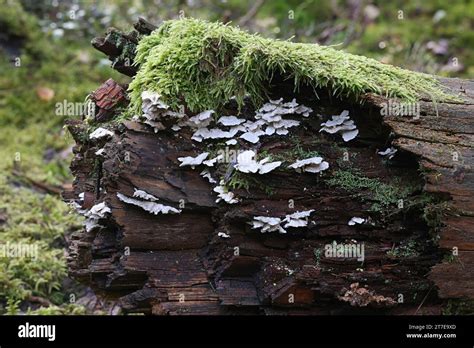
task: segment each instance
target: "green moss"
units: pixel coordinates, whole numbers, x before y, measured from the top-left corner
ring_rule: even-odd
[[[401,243],[399,246],[395,247],[389,251],[388,250],[387,255],[399,258],[406,258],[416,256],[419,254],[417,250],[417,245],[415,240],[414,239],[410,239]]]
[[[474,301],[472,300],[456,299],[452,299],[448,300],[446,305],[443,309],[443,315],[473,315],[474,313]]]
[[[244,189],[248,192],[250,188],[257,188],[264,191],[268,196],[274,195],[274,190],[268,185],[254,175],[250,174],[246,174],[236,171],[234,171],[227,185],[231,190]]]
[[[160,93],[165,101],[174,108],[184,102],[190,110],[218,109],[234,95],[240,104],[247,93],[257,106],[265,99],[269,81],[275,74],[280,74],[294,81],[295,89],[302,85],[308,85],[314,88],[329,88],[334,95],[359,99],[362,93],[371,92],[381,95],[400,98],[409,101],[416,101],[422,93],[429,95],[434,99],[453,99],[442,91],[435,77],[402,69],[381,63],[372,59],[347,53],[325,46],[267,39],[253,33],[253,35],[231,26],[194,19],[169,20],[150,35],[139,41],[135,63],[140,65],[139,71],[130,85],[132,108],[138,111],[141,104],[140,96],[142,91],[149,90]]]
[[[333,173],[331,178],[327,180],[327,184],[334,187],[338,187],[355,194],[359,196],[365,200],[369,200],[374,202],[371,208],[374,211],[380,211],[393,205],[397,204],[400,199],[405,199],[415,188],[410,185],[402,185],[395,179],[393,183],[388,184],[376,179],[365,177],[353,170],[338,170]]]

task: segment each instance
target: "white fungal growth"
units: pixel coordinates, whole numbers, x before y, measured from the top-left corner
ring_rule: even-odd
[[[300,125],[300,121],[288,119],[284,119],[283,116],[299,114],[307,118],[312,111],[311,108],[298,104],[294,98],[291,102],[284,103],[282,98],[278,100],[272,100],[264,105],[256,112],[255,121],[242,119],[235,116],[221,116],[215,124],[214,128],[210,128],[214,121],[212,115],[215,111],[209,110],[201,113],[189,119],[188,124],[191,127],[196,129],[192,137],[193,141],[201,142],[208,139],[231,139],[226,144],[233,145],[238,142],[232,138],[240,132],[240,138],[246,141],[254,144],[260,141],[260,137],[264,135],[285,135],[289,133],[288,129]],[[225,130],[218,128],[219,124],[229,129]]]
[[[100,149],[95,152],[95,155],[99,156],[103,156],[101,155],[105,154],[105,149],[103,148]]]
[[[141,190],[134,188],[134,192],[133,197],[138,198],[145,200],[155,202],[153,201],[158,201],[158,198],[142,190]]]
[[[114,133],[111,131],[101,127],[99,127],[90,134],[89,137],[91,139],[100,139],[106,137],[112,137]]]
[[[213,191],[217,193],[218,194],[218,198],[216,199],[216,203],[218,203],[222,200],[229,204],[235,204],[239,202],[239,201],[235,196],[233,192],[228,191],[228,190],[225,186],[221,185],[214,187]]]
[[[111,209],[109,207],[105,206],[107,205],[103,202],[93,206],[86,214],[87,217],[91,217],[104,218],[106,214],[107,214],[111,213]]]
[[[212,177],[210,172],[208,172],[210,171],[206,169],[204,170],[199,174],[203,177],[207,179],[208,179],[209,183],[214,184],[212,183],[217,183],[217,181],[213,178]]]
[[[196,166],[200,165],[208,156],[210,154],[207,152],[205,152],[195,157],[188,156],[186,157],[180,157],[177,159],[181,162],[180,167],[185,166],[190,166],[193,168]]]
[[[300,121],[288,119],[283,119],[283,115],[297,114],[301,114],[306,118],[312,110],[306,106],[298,104],[295,99],[287,103],[283,103],[283,99],[281,98],[278,100],[270,100],[270,102],[263,105],[256,113],[255,118],[256,122],[248,121],[243,124],[246,128],[246,132],[240,138],[252,143],[257,143],[261,135],[271,135],[275,134],[280,135],[286,135],[290,132],[287,129],[300,125]]]
[[[232,138],[237,134],[238,130],[236,129],[232,129],[228,131],[224,131],[220,129],[216,128],[209,129],[204,127],[205,128],[200,128],[193,134],[192,139],[196,141],[201,142],[205,139],[225,139]]]
[[[248,224],[251,224],[253,229],[260,229],[261,233],[278,231],[280,233],[288,233],[284,228],[293,227],[293,228],[306,227],[308,224],[308,219],[311,214],[314,210],[312,209],[305,211],[297,212],[287,215],[282,219],[278,217],[271,217],[259,216],[253,217],[253,220]],[[283,222],[284,226],[282,227]]]
[[[223,160],[225,155],[221,154],[216,157],[212,159],[201,162],[206,166],[213,167],[215,163]]]
[[[304,227],[308,225],[308,218],[314,210],[315,209],[311,209],[306,211],[296,212],[292,214],[286,215],[284,219],[282,221],[287,223],[283,226],[286,228],[291,227]]]
[[[379,151],[378,154],[384,157],[387,157],[388,159],[392,159],[396,153],[397,151],[397,149],[393,147],[390,147],[383,151]]]
[[[103,227],[98,223],[100,219],[105,218],[106,215],[111,213],[111,209],[103,202],[93,206],[90,210],[85,212],[84,214],[86,218],[84,225],[87,233],[88,232],[92,231],[94,228],[99,227]]]
[[[329,168],[329,163],[325,161],[323,161],[323,157],[316,156],[314,157],[302,160],[298,160],[294,163],[290,165],[289,164],[289,168],[292,168],[299,172],[301,171],[313,173],[318,173],[325,170]]]
[[[237,156],[237,164],[233,167],[237,170],[244,173],[254,173],[265,174],[272,171],[276,168],[280,166],[282,162],[280,161],[273,162],[267,163],[271,159],[267,158],[263,159],[258,162],[254,160],[256,154],[253,150],[248,150],[243,152]]]
[[[193,128],[204,128],[209,126],[213,120],[212,115],[215,113],[214,110],[206,110],[190,118],[188,124],[190,126]]]
[[[246,121],[244,120],[246,119],[240,119],[235,116],[221,116],[217,122],[225,126],[236,126],[241,124]]]
[[[177,209],[173,207],[169,206],[150,201],[145,201],[126,196],[119,192],[117,192],[117,196],[119,200],[125,203],[137,206],[141,208],[146,211],[155,215],[162,214],[174,214],[181,213],[181,210]]]
[[[249,223],[252,225],[252,229],[260,229],[261,234],[262,233],[278,231],[280,233],[286,233],[286,231],[281,225],[281,219],[277,217],[276,217],[255,216],[257,217],[253,217],[253,221]]]
[[[258,143],[260,139],[260,136],[265,134],[266,133],[261,130],[256,130],[258,131],[250,131],[245,133],[240,136],[240,138],[245,140],[253,144]]]
[[[182,120],[185,116],[184,112],[180,111],[176,112],[171,110],[169,110],[169,106],[161,100],[161,95],[155,92],[148,91],[144,91],[141,95],[142,101],[142,118],[144,119],[144,123],[149,125],[154,129],[155,133],[166,128],[162,121],[166,119],[171,121],[175,124]],[[173,130],[178,129],[173,125]]]
[[[359,132],[353,120],[350,120],[349,114],[348,110],[344,110],[340,115],[333,115],[331,120],[329,120],[321,124],[322,127],[319,132],[324,131],[330,134],[340,133],[342,136],[344,141],[347,142],[355,138]]]
[[[218,236],[222,238],[230,238],[230,235],[227,234],[223,232],[218,232]]]
[[[349,226],[352,226],[357,224],[361,224],[365,222],[366,220],[366,219],[358,217],[352,217],[348,223]]]

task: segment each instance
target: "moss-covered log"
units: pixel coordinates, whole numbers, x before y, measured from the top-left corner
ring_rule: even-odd
[[[69,258],[70,273],[108,298],[117,298],[125,311],[161,314],[297,314],[384,313],[393,314],[440,313],[448,300],[474,300],[473,271],[474,182],[473,178],[474,82],[453,79],[439,79],[444,94],[456,97],[437,104],[419,97],[417,117],[396,116],[383,111],[393,100],[373,93],[364,93],[355,98],[341,96],[335,99],[332,89],[303,85],[295,92],[293,80],[276,73],[266,86],[269,99],[296,102],[312,109],[309,117],[286,113],[300,123],[285,135],[264,135],[254,144],[236,136],[235,144],[224,139],[196,141],[195,129],[185,126],[172,130],[165,119],[161,125],[138,118],[104,123],[95,119],[92,129],[86,120],[68,123],[76,143],[72,168],[75,178],[73,190],[64,195],[89,218],[85,230],[73,236]],[[330,114],[342,114],[346,110],[359,131],[355,139],[345,142],[340,135],[321,131]],[[218,116],[237,116],[241,120],[252,122],[256,116],[255,103],[247,97],[242,107],[236,100],[223,101]],[[263,174],[242,172],[237,155],[250,150],[257,152],[256,160],[279,164],[278,168]],[[330,167],[316,173],[296,171],[289,166],[301,159],[321,157]],[[190,166],[180,166],[188,155],[194,158],[202,152],[209,152],[208,160],[222,154],[208,169],[214,184],[200,174],[205,167],[197,162]],[[261,233],[255,217],[277,218],[280,231]],[[334,246],[357,249],[357,254],[329,254]],[[179,118],[188,120],[197,113],[190,110],[184,101]],[[154,27],[141,20],[142,35],[149,35]],[[308,216],[293,222],[289,215],[308,211]],[[391,146],[399,152],[378,154]],[[124,73],[132,75],[141,67],[137,65]],[[121,51],[100,49],[117,57]]]

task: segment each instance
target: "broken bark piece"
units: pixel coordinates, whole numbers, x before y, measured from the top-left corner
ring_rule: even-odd
[[[120,85],[113,80],[109,79],[104,83],[96,90],[92,93],[90,98],[94,102],[96,106],[95,115],[95,121],[100,123],[108,121],[116,116],[116,112],[122,107],[127,105],[128,101],[126,93],[125,88]]]

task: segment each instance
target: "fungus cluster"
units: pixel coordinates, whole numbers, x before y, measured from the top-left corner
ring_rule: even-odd
[[[98,139],[112,137],[114,133],[111,131],[107,129],[100,127],[95,130],[89,135],[89,139],[93,140],[97,140]]]
[[[219,185],[212,190],[218,194],[218,198],[216,199],[216,203],[218,203],[222,200],[229,204],[234,204],[239,202],[239,201],[235,196],[233,192],[228,191],[227,187],[225,187],[223,181],[221,181]]]
[[[349,226],[353,226],[357,224],[363,224],[366,220],[366,219],[358,217],[353,217],[349,220],[348,224]]]
[[[313,173],[318,173],[325,170],[329,168],[329,163],[325,161],[323,161],[323,157],[316,156],[314,157],[302,160],[298,160],[294,163],[290,165],[289,164],[289,168],[294,168],[297,172],[301,172],[301,171]]]
[[[270,162],[270,158],[265,158],[257,162],[254,158],[255,158],[256,154],[253,150],[248,150],[243,152],[237,156],[237,162],[234,167],[238,171],[245,173],[252,173],[265,174],[272,171],[281,165],[282,161]]]
[[[154,129],[155,133],[166,128],[165,124],[172,123],[175,130],[179,130],[180,127],[178,123],[185,117],[185,114],[181,112],[176,112],[169,109],[169,106],[162,101],[160,94],[153,92],[147,91],[143,91],[141,95],[142,101],[142,118],[144,119],[144,123],[149,125]]]
[[[397,149],[393,147],[390,147],[383,151],[379,151],[378,154],[389,159],[389,160],[393,158],[395,155],[397,151]]]
[[[312,209],[305,211],[297,212],[290,214],[286,215],[283,219],[278,217],[255,216],[251,222],[248,223],[252,225],[252,229],[260,229],[261,234],[262,233],[278,231],[280,233],[287,233],[286,228],[292,227],[296,228],[308,226],[308,219],[311,214],[314,210]]]
[[[349,110],[345,110],[339,115],[333,115],[331,120],[329,120],[321,124],[322,127],[319,132],[324,131],[330,134],[340,133],[344,141],[347,142],[355,138],[359,132],[353,120],[350,120],[349,114]]]
[[[127,196],[119,192],[116,194],[118,199],[123,202],[129,204],[137,206],[141,208],[146,211],[155,215],[162,214],[174,214],[181,213],[181,210],[177,209],[173,207],[157,203],[158,198],[142,190],[134,189],[134,193],[132,197]]]
[[[111,209],[103,202],[95,205],[89,210],[85,211],[84,215],[86,219],[84,224],[86,229],[86,232],[89,232],[96,227],[100,227],[99,222],[100,219],[105,218],[106,214],[107,214],[111,213]]]

